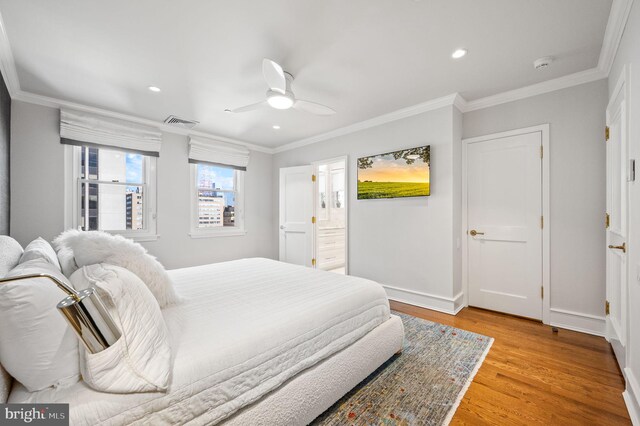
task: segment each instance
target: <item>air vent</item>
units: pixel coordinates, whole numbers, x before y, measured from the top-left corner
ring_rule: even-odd
[[[196,121],[183,119],[172,115],[165,119],[164,123],[170,125],[187,129],[191,129],[195,127],[200,122]]]

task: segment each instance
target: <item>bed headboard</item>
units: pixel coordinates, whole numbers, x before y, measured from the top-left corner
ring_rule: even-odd
[[[18,264],[23,252],[22,246],[14,239],[8,236],[0,235],[0,277],[3,277]],[[12,378],[0,364],[0,403],[4,403],[7,401],[12,385]]]

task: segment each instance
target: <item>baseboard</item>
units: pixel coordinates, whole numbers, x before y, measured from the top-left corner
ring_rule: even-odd
[[[640,386],[632,370],[629,367],[625,368],[626,388],[625,392],[623,393],[623,397],[632,422],[633,426],[640,426]]]
[[[557,327],[599,336],[604,337],[606,333],[606,322],[605,318],[556,308],[550,308],[550,325]]]
[[[451,298],[397,287],[387,285],[383,285],[387,293],[388,298],[395,301],[408,304],[448,314],[455,315],[464,307],[463,302],[463,293],[461,292],[456,296]]]

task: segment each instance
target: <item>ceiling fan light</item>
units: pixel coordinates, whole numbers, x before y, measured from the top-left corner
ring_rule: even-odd
[[[293,106],[294,102],[293,98],[289,96],[276,93],[271,93],[267,99],[268,104],[272,107],[276,109],[285,110],[290,108]]]

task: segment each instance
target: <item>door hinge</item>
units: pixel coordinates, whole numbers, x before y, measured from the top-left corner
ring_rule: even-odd
[[[605,313],[606,315],[610,315],[610,305],[609,301],[605,301]]]
[[[312,216],[311,220],[312,224],[315,224],[316,222],[316,217],[314,216]]]
[[[605,213],[605,227],[607,230],[610,226],[610,215],[607,213]]]
[[[312,258],[311,262],[314,267],[316,266],[316,259],[314,258]]]
[[[542,160],[543,156],[543,146],[540,146],[540,157]]]
[[[544,299],[544,288],[545,287],[541,286],[541,298]]]
[[[544,218],[542,215],[540,218],[540,223],[541,229],[544,229]]]
[[[312,182],[316,182],[316,175],[314,174],[312,174],[312,180],[311,178]]]
[[[607,125],[605,128],[605,141],[608,141],[610,138],[610,129]]]

